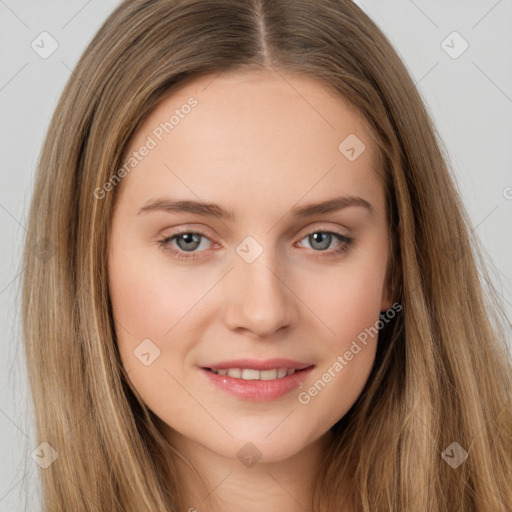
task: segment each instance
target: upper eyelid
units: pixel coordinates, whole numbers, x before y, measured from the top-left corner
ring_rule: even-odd
[[[315,232],[330,232],[338,234],[342,236],[350,236],[350,233],[343,233],[340,231],[344,228],[339,227],[338,228],[334,228],[320,224],[320,227],[304,228],[300,230],[301,235],[302,239],[303,237]],[[208,235],[208,231],[203,228],[180,228],[175,232],[163,238],[169,239],[173,237],[178,236],[182,234],[197,234],[205,237],[213,241],[212,238],[216,238]],[[345,230],[350,231],[347,227]],[[321,223],[323,221],[317,221]]]

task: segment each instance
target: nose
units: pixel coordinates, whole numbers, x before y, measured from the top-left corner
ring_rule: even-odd
[[[275,258],[265,250],[254,262],[248,263],[242,259],[236,261],[234,269],[230,274],[229,284],[226,292],[229,299],[225,320],[228,327],[233,330],[250,333],[253,337],[262,338],[270,336],[277,331],[292,325],[297,317],[297,306],[295,296],[287,279],[288,274],[282,270],[283,265],[277,266]]]

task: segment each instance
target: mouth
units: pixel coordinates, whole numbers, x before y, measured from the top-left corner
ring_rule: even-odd
[[[240,399],[255,401],[266,401],[283,397],[299,387],[308,377],[314,368],[315,364],[307,364],[289,360],[279,359],[267,360],[269,361],[241,360],[231,361],[199,367],[201,371],[208,379],[216,387]]]

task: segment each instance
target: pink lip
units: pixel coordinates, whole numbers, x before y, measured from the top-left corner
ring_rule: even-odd
[[[247,380],[231,377],[227,375],[219,375],[212,372],[207,368],[200,368],[200,371],[206,375],[214,385],[241,399],[261,402],[279,398],[298,388],[303,381],[307,378],[313,369],[315,365],[306,366],[302,365],[304,369],[297,370],[294,374],[284,377],[271,380]],[[261,369],[256,366],[232,366],[230,361],[230,366],[216,366],[219,368],[248,368]],[[268,367],[262,369],[285,368],[288,366],[279,365]],[[288,368],[297,368],[297,366],[291,366]]]

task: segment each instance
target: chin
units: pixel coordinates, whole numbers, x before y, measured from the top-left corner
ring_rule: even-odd
[[[253,463],[272,463],[286,460],[293,456],[308,446],[312,441],[308,440],[307,432],[298,432],[290,433],[289,429],[283,428],[281,432],[276,431],[282,427],[278,427],[275,432],[267,431],[263,433],[259,430],[252,431],[248,429],[245,435],[238,435],[233,439],[219,439],[218,443],[214,443],[212,439],[205,440],[206,446],[211,450],[219,455],[227,458],[236,459],[248,467],[252,467]]]

